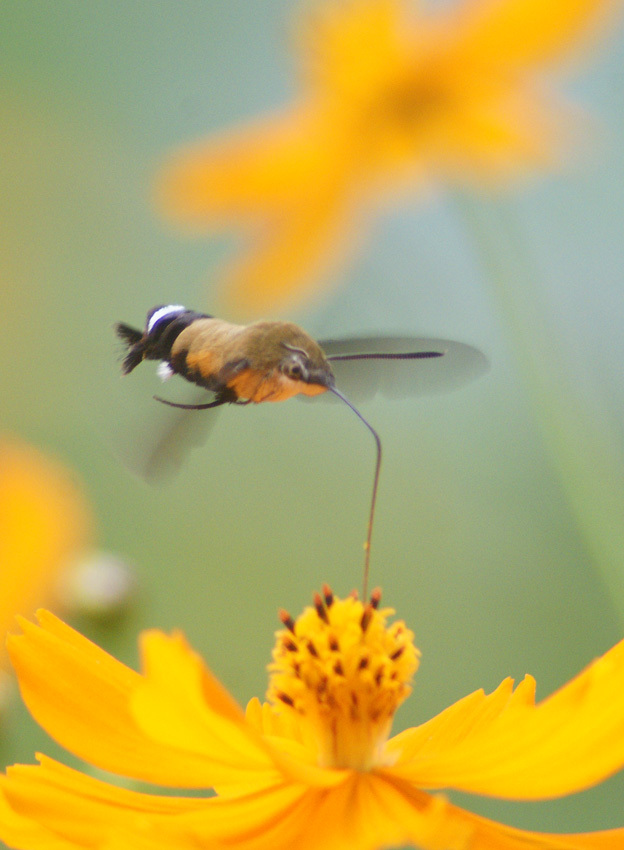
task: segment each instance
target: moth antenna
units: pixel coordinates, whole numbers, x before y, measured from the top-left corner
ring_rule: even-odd
[[[368,586],[370,567],[370,552],[375,510],[382,456],[382,448],[381,441],[377,432],[354,405],[338,390],[334,387],[327,388],[345,403],[359,418],[372,434],[376,444],[376,461],[372,492],[371,502],[366,540],[364,548],[365,554],[364,560],[363,581],[363,590],[362,599],[368,599]]]

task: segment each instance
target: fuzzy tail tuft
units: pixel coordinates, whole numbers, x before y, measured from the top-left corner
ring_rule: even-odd
[[[131,372],[143,359],[145,348],[145,344],[143,341],[143,333],[130,326],[120,322],[115,325],[115,330],[117,334],[129,348],[128,352],[122,363],[122,373],[125,375]]]

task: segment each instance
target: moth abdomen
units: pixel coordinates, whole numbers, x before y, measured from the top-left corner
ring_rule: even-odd
[[[122,366],[122,374],[129,374],[143,359],[158,360],[170,363],[171,359],[171,349],[180,333],[199,318],[210,318],[204,314],[187,309],[181,305],[166,305],[153,308],[147,315],[145,328],[142,332],[124,323],[118,323],[115,328],[117,334],[128,347],[128,352],[125,357]]]

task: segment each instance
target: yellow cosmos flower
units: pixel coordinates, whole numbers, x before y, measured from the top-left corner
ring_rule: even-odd
[[[153,795],[129,790],[87,776],[42,756],[39,766],[14,766],[0,782],[0,838],[13,848],[63,850],[70,848],[258,850],[367,849],[409,844],[424,850],[610,850],[624,846],[624,829],[573,835],[538,834],[507,827],[451,805],[441,791],[452,788],[510,799],[537,800],[571,793],[597,783],[624,764],[624,641],[548,699],[535,704],[535,681],[528,676],[515,688],[508,678],[491,695],[477,690],[422,725],[389,738],[393,714],[408,694],[419,656],[404,622],[387,623],[392,611],[379,608],[379,591],[365,605],[353,595],[341,601],[326,587],[296,621],[282,612],[283,629],[277,633],[267,703],[252,699],[244,713],[179,634],[144,633],[141,640],[143,673],[127,668],[47,612],[40,613],[40,625],[23,622],[24,633],[9,640],[24,699],[37,721],[65,747],[98,767],[142,780],[184,788],[214,787],[217,797]]]
[[[16,613],[30,614],[49,597],[60,571],[85,550],[91,535],[91,519],[84,497],[66,469],[29,445],[5,437],[0,439],[0,636],[3,642],[8,629],[14,626]],[[0,667],[5,666],[0,658]]]
[[[425,181],[496,184],[529,168],[551,168],[561,153],[562,110],[546,94],[537,78],[587,43],[620,0],[465,0],[434,14],[407,0],[321,0],[300,29],[301,91],[292,106],[180,153],[163,176],[159,202],[171,216],[196,228],[244,228],[247,234],[248,248],[226,273],[229,295],[234,305],[258,312],[297,300],[314,279],[326,272],[362,232],[362,215],[395,189],[422,189]]]

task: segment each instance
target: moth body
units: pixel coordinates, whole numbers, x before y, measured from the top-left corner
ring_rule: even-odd
[[[318,343],[297,325],[288,322],[262,321],[247,325],[238,325],[176,305],[156,307],[148,313],[145,330],[141,332],[120,322],[115,329],[129,347],[123,365],[124,374],[129,373],[144,359],[161,361],[165,375],[169,371],[213,392],[218,403],[282,401],[298,394],[312,396],[325,392],[334,386],[334,376],[330,365]]]

